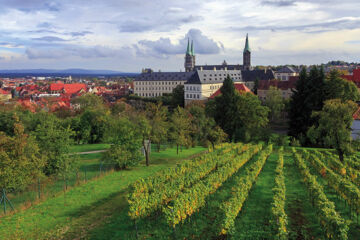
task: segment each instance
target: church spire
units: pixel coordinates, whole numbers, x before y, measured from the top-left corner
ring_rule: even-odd
[[[246,36],[246,41],[244,51],[245,54],[246,51],[251,52],[250,45],[249,47],[248,33]]]
[[[190,45],[189,38],[188,39],[187,48],[186,55],[191,55]]]
[[[194,56],[195,56],[194,50],[193,39],[191,42],[191,55]]]

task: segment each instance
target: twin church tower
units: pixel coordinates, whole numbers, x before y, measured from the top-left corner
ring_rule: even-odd
[[[201,68],[204,66],[196,66],[195,63],[195,56],[193,40],[191,42],[191,46],[188,38],[188,40],[187,49],[185,57],[185,64],[184,62],[185,71],[188,72],[193,71],[199,68]],[[243,64],[242,66],[238,65],[240,69],[236,69],[239,70],[251,70],[251,50],[249,44],[248,35],[247,33],[246,38],[245,47],[243,53]],[[228,64],[224,61],[223,65],[221,66],[225,66]],[[209,68],[213,66],[211,66],[206,65],[205,68]],[[231,65],[231,66],[236,68],[235,65]],[[214,65],[215,69],[217,65]]]

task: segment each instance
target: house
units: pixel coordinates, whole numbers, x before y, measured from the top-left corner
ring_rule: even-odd
[[[354,120],[352,125],[351,127],[352,131],[351,133],[352,139],[359,139],[360,137],[360,106],[357,111],[353,114],[353,120]]]
[[[241,94],[244,93],[248,93],[246,92],[252,93],[250,89],[248,87],[247,88],[245,84],[241,83],[234,83],[235,90]],[[216,97],[217,96],[221,95],[221,88],[217,90],[208,98],[211,99],[212,99]]]
[[[257,94],[260,100],[264,102],[266,100],[268,92],[271,86],[278,88],[281,92],[281,94],[284,99],[288,99],[292,96],[293,92],[292,90],[296,88],[296,83],[298,79],[297,75],[296,77],[292,76],[293,77],[290,77],[288,81],[273,80],[269,81],[263,80],[259,81],[258,89],[257,90]]]
[[[344,75],[341,77],[347,80],[351,81],[356,84],[359,89],[360,87],[360,68],[357,68],[353,70],[352,74],[348,75]]]
[[[275,71],[275,77],[277,80],[284,81],[289,81],[290,77],[300,76],[299,75],[299,71],[298,70],[294,68],[289,66],[285,66],[277,71]]]
[[[12,95],[10,91],[5,91],[7,90],[0,89],[0,102],[2,102],[10,100],[12,97]]]

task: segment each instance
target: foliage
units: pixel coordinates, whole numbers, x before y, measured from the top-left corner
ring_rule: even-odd
[[[283,172],[284,159],[283,158],[283,147],[279,149],[278,165],[275,170],[276,175],[275,178],[275,187],[272,189],[273,193],[273,201],[271,211],[272,215],[272,219],[270,223],[272,226],[274,232],[277,239],[282,240],[288,239],[288,234],[287,227],[288,221],[287,216],[285,212],[286,191],[285,182],[285,178]]]
[[[170,122],[169,136],[172,142],[176,144],[178,146],[176,147],[183,146],[189,146],[191,145],[191,141],[190,134],[192,129],[191,128],[191,117],[188,111],[178,106],[174,111],[170,119],[171,124]]]
[[[340,76],[340,72],[339,72],[335,70],[331,71],[326,81],[326,87],[325,89],[326,99],[341,99],[344,101],[353,100],[351,101],[356,101],[360,100],[360,95],[357,86],[352,82],[341,78]]]
[[[40,148],[40,152],[46,157],[46,165],[43,172],[47,175],[56,174],[63,172],[63,173],[67,172],[71,170],[75,170],[76,162],[73,156],[69,156],[70,147],[73,142],[71,138],[74,132],[68,127],[63,127],[60,121],[53,115],[43,115],[47,117],[42,118],[34,131],[32,133],[38,143]]]
[[[268,122],[268,107],[262,106],[258,97],[250,93],[241,94],[241,95],[236,92],[232,79],[228,76],[225,80],[221,89],[222,95],[215,97],[215,100],[209,102],[207,109],[209,115],[214,117],[217,124],[221,127],[231,140],[240,141],[238,140],[248,141],[252,138],[256,138],[260,129],[266,126]]]
[[[169,225],[174,227],[178,224],[182,222],[188,217],[197,211],[200,207],[204,206],[206,197],[214,192],[229,178],[240,168],[247,162],[251,159],[251,157],[259,151],[262,145],[255,145],[255,146],[246,151],[239,155],[237,155],[230,161],[224,164],[224,165],[215,169],[217,170],[207,175],[207,177],[202,181],[200,181],[188,188],[178,195],[176,199],[173,200],[162,210],[166,218]]]
[[[225,202],[220,206],[222,219],[221,218],[220,226],[221,230],[220,234],[227,234],[229,230],[232,231],[234,227],[235,220],[239,212],[241,211],[243,204],[248,196],[250,190],[257,177],[261,171],[266,161],[267,157],[271,154],[272,150],[272,145],[269,145],[261,152],[259,157],[253,162],[245,168],[246,176],[241,176],[236,179],[237,185],[234,186],[232,190],[232,196]]]
[[[146,116],[149,121],[149,125],[151,126],[151,130],[149,136],[147,136],[147,139],[158,146],[158,152],[160,149],[160,145],[165,142],[166,142],[167,138],[168,125],[167,118],[168,111],[166,107],[162,105],[161,101],[160,103],[156,104],[152,103],[148,103],[146,109]]]
[[[243,148],[242,144],[232,146],[226,145],[225,147],[213,152],[205,154],[193,160],[184,162],[175,168],[171,168],[160,172],[157,174],[146,179],[142,179],[134,183],[128,197],[128,201],[130,205],[129,213],[130,217],[134,219],[148,216],[165,204],[166,204],[185,188],[190,186],[207,175],[218,167],[223,165],[231,160],[235,153],[241,152]],[[218,154],[223,152],[223,155]]]
[[[4,133],[0,131],[0,187],[15,191],[23,190],[27,185],[30,182],[42,175],[42,169],[45,164],[45,160],[41,155],[38,146],[33,138],[24,133],[24,127],[18,120],[16,116],[14,116],[14,136],[8,136]]]
[[[271,121],[274,121],[279,120],[281,112],[284,110],[285,106],[285,104],[281,94],[281,91],[275,87],[274,86],[270,86],[266,99],[265,104],[270,110],[270,117]]]
[[[295,162],[304,178],[304,182],[307,187],[316,210],[321,223],[324,228],[324,231],[329,239],[341,239],[345,240],[348,239],[347,233],[349,228],[348,224],[345,221],[339,214],[336,210],[333,202],[329,201],[324,192],[323,187],[319,184],[314,176],[310,174],[310,172],[305,162],[293,147]]]
[[[296,84],[296,88],[293,93],[290,100],[289,113],[289,135],[294,137],[300,140],[302,144],[308,144],[310,139],[307,139],[306,133],[311,126],[316,123],[316,119],[311,116],[312,111],[319,111],[322,109],[325,98],[325,76],[321,67],[320,71],[315,65],[311,70],[308,75],[305,68],[302,69],[300,73],[299,79]]]
[[[108,130],[108,134],[109,142],[112,144],[109,150],[104,153],[102,160],[108,163],[116,164],[118,169],[124,169],[130,166],[136,165],[141,159],[141,153],[140,151],[142,143],[142,138],[139,134],[139,131],[134,123],[132,123],[128,118],[122,117],[124,118],[114,119],[110,122],[110,125]]]
[[[351,152],[351,128],[353,120],[352,116],[356,109],[357,109],[357,105],[351,101],[343,102],[339,99],[332,100],[328,100],[326,101],[322,111],[313,113],[312,117],[318,117],[319,121],[318,126],[315,125],[310,128],[308,132],[308,136],[313,143],[320,142],[328,147],[334,147],[338,153],[341,161],[343,162],[343,158],[344,154]]]
[[[90,109],[94,110],[95,109],[104,109],[105,107],[104,101],[102,97],[94,94],[89,93],[78,97],[72,100],[72,104],[79,104],[80,106],[80,111],[83,112]]]
[[[175,109],[179,106],[182,107],[184,107],[184,85],[178,85],[173,89],[171,99],[171,106],[174,110]]]

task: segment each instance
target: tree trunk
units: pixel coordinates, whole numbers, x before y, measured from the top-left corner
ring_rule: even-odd
[[[146,166],[149,166],[149,148],[150,140],[147,145],[146,143],[145,145],[145,140],[143,140],[143,145],[145,153],[146,162]]]
[[[214,142],[211,142],[213,150],[212,148],[213,152],[215,149]]]
[[[177,143],[177,156],[178,154],[179,150],[178,152],[179,148],[179,145]]]
[[[157,145],[157,152],[160,152],[161,144],[159,142]]]
[[[338,150],[339,159],[343,164],[344,162],[344,152],[340,150],[339,152]]]

